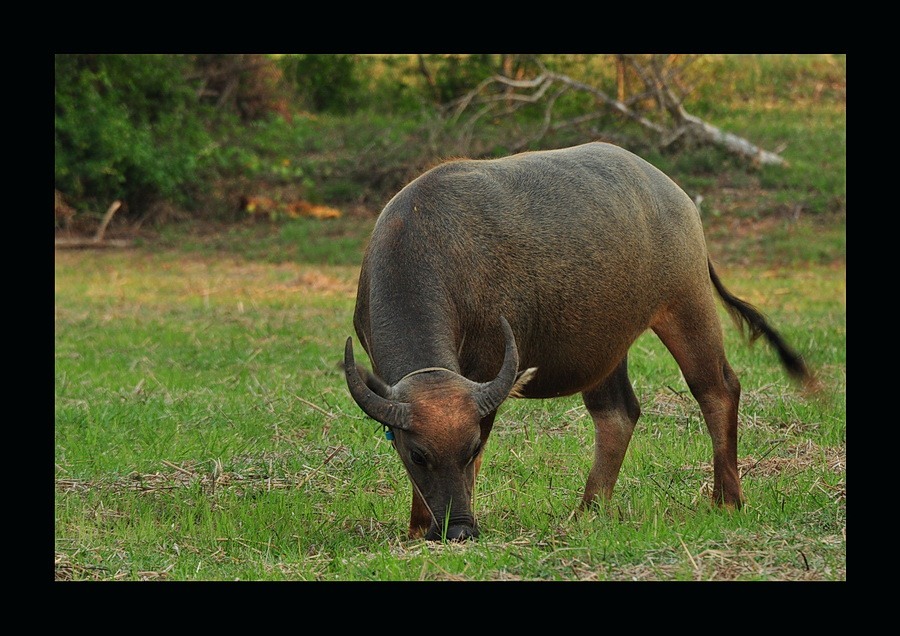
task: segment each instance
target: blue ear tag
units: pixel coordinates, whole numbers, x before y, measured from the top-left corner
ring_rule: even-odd
[[[385,438],[389,441],[395,440],[394,439],[394,435],[392,430],[386,428],[385,433]]]

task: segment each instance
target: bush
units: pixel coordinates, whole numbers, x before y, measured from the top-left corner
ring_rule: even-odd
[[[360,106],[364,95],[363,85],[355,71],[358,56],[346,54],[302,54],[287,56],[282,62],[285,75],[294,85],[298,94],[304,101],[309,109],[316,112],[328,112],[338,114],[352,113]]]
[[[198,105],[195,91],[186,79],[191,60],[181,55],[119,55],[60,54],[55,57],[55,188],[67,195],[77,208],[105,209],[114,198],[124,200],[132,212],[145,208],[159,198],[185,205],[190,205],[192,184],[197,183],[202,160],[211,141],[203,120],[205,110]]]

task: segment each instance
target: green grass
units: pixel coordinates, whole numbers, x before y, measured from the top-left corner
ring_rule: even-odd
[[[401,464],[376,425],[352,403],[337,365],[345,338],[350,334],[356,266],[272,263],[156,248],[117,252],[56,252],[55,550],[57,579],[166,580],[842,580],[846,578],[845,425],[845,268],[813,265],[795,269],[721,268],[731,289],[763,307],[791,341],[806,354],[832,391],[830,399],[808,402],[792,390],[768,348],[746,346],[723,316],[730,359],[744,385],[739,452],[748,506],[731,514],[708,505],[712,452],[706,430],[672,359],[656,339],[645,334],[632,349],[632,379],[644,410],[628,453],[612,504],[573,518],[592,456],[592,425],[577,396],[547,401],[510,401],[503,406],[487,449],[476,504],[483,537],[463,545],[443,545],[406,539],[410,492]]]
[[[157,251],[173,249],[213,257],[221,254],[234,255],[244,259],[272,264],[297,262],[318,263],[333,265],[359,265],[363,248],[374,225],[374,218],[342,217],[323,221],[310,218],[301,218],[272,223],[249,220],[231,224],[187,223],[161,228],[159,235],[146,242],[146,248]]]

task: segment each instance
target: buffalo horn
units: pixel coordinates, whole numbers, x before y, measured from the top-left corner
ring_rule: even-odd
[[[503,364],[497,376],[492,381],[480,384],[474,395],[481,417],[497,409],[502,402],[507,398],[515,383],[518,366],[518,353],[513,332],[508,322],[504,317],[500,315],[500,321],[504,336],[505,344],[505,351]]]
[[[362,379],[356,367],[352,345],[352,338],[348,337],[345,346],[344,367],[348,387],[353,398],[360,408],[370,417],[387,426],[403,429],[408,429],[410,420],[410,404],[385,398],[372,391]]]

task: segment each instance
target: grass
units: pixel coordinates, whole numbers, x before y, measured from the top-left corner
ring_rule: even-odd
[[[571,518],[591,462],[592,426],[577,396],[550,401],[512,401],[501,407],[478,486],[477,509],[484,536],[466,545],[442,545],[406,539],[409,487],[395,452],[349,398],[337,366],[343,341],[350,334],[356,266],[297,263],[278,264],[150,247],[120,252],[56,252],[55,578],[59,580],[845,580],[845,269],[831,266],[777,269],[723,267],[722,275],[734,290],[760,305],[819,371],[833,395],[823,402],[803,400],[791,389],[768,349],[743,345],[732,326],[725,326],[730,358],[744,385],[739,452],[748,506],[731,514],[708,505],[712,450],[695,402],[689,397],[673,361],[654,337],[642,336],[632,354],[632,379],[644,410],[626,459],[614,499],[609,508]]]
[[[374,217],[362,219],[356,216],[328,219],[326,223],[310,218],[289,219],[275,225],[262,222],[233,223],[225,225],[211,225],[207,223],[186,224],[162,228],[159,236],[146,243],[147,248],[155,251],[175,248],[182,252],[190,252],[213,257],[222,253],[235,255],[256,262],[275,264],[290,262],[322,263],[332,265],[358,265],[362,248],[369,236],[374,225]]]

